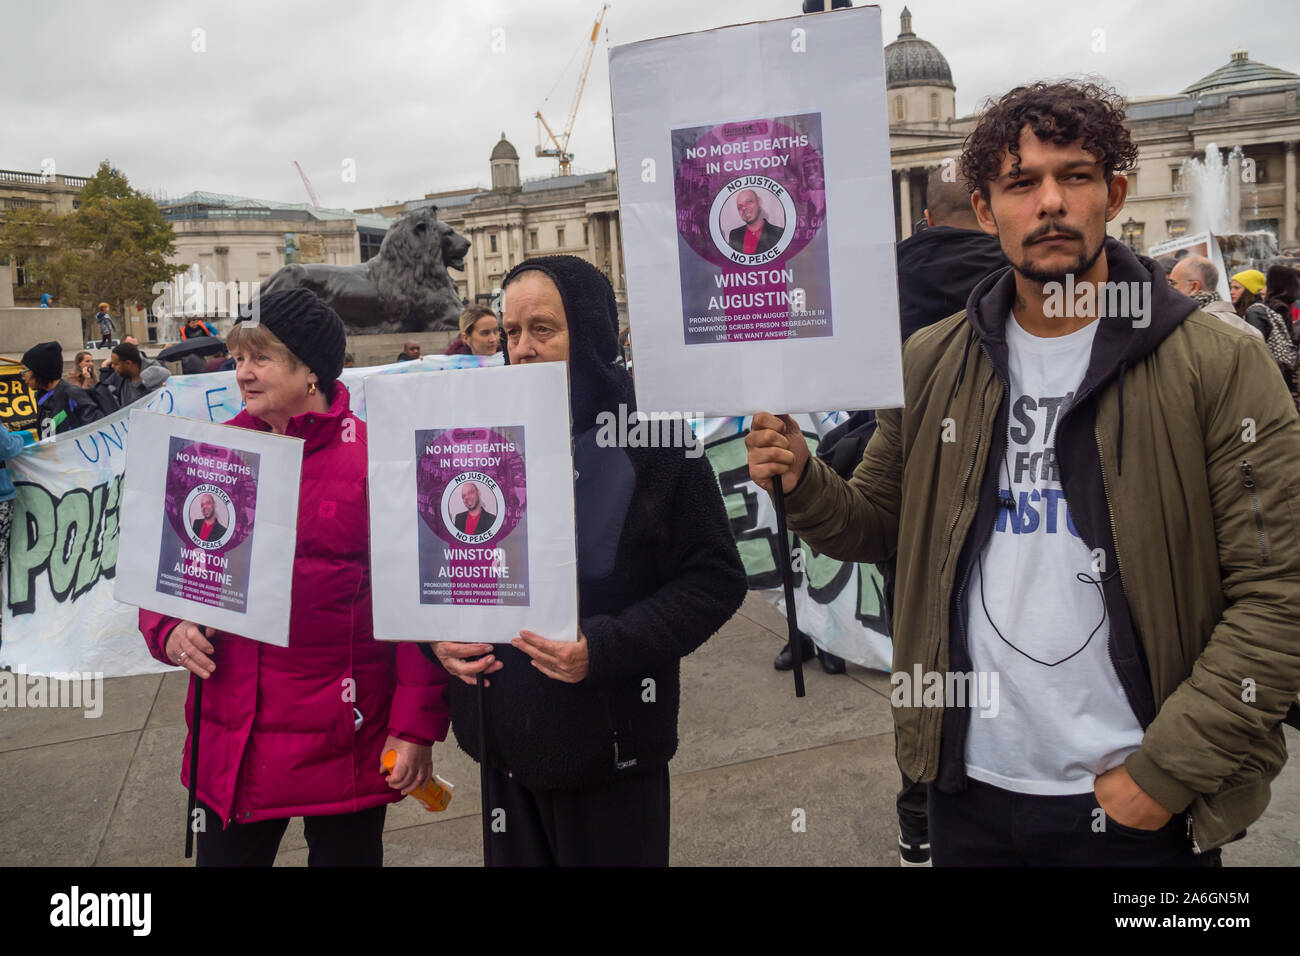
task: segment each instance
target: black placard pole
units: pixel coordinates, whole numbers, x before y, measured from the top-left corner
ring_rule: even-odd
[[[773,477],[773,497],[777,520],[777,528],[780,545],[778,551],[784,588],[792,666],[796,697],[801,698],[805,696],[802,649],[797,623],[792,557],[789,551],[789,538],[782,481],[779,475]]]
[[[479,763],[480,767],[480,787],[484,867],[490,866],[490,803],[488,794],[489,778],[487,766],[485,707],[485,680],[483,672],[479,672],[476,676]]]
[[[193,686],[193,699],[194,703],[191,733],[190,774],[188,793],[188,803],[186,819],[185,858],[190,859],[193,854],[194,828],[194,814],[196,810],[202,704],[202,690],[205,680],[191,673],[191,682]],[[208,822],[204,820],[205,829]]]

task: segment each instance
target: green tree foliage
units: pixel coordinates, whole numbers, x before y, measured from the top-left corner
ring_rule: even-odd
[[[166,261],[174,251],[174,232],[152,199],[132,188],[124,175],[105,160],[78,196],[78,208],[63,216],[40,209],[16,209],[0,222],[0,258],[10,256],[23,263],[28,275],[61,304],[80,307],[88,331],[99,301],[111,302],[115,313],[124,305],[152,302],[154,283],[167,282],[177,269]]]
[[[77,256],[57,242],[63,217],[39,207],[28,207],[10,211],[0,222],[0,265],[11,260],[23,268],[27,285],[52,294],[58,303],[74,302],[75,285],[68,281],[70,273],[75,269]]]

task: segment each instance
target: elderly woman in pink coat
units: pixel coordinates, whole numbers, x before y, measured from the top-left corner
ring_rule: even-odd
[[[186,723],[193,729],[193,681],[205,680],[197,793],[204,820],[197,834],[198,866],[271,866],[290,817],[303,816],[309,866],[381,866],[385,808],[430,779],[432,744],[445,738],[449,718],[443,700],[447,674],[410,644],[377,643],[372,636],[365,425],[350,413],[348,391],[337,379],[343,364],[345,337],[340,317],[306,289],[265,294],[260,300],[260,324],[238,326],[227,339],[246,408],[228,424],[301,438],[304,442],[297,537],[288,646],[283,648],[142,610],[139,626],[154,657],[193,673]],[[388,749],[398,752],[392,772],[383,771],[380,758]],[[181,779],[188,786],[191,771],[187,741]]]

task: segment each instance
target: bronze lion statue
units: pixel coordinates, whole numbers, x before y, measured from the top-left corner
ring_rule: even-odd
[[[361,265],[289,264],[276,271],[260,288],[262,293],[299,288],[307,288],[338,313],[348,334],[415,332],[458,328],[458,319],[463,307],[447,268],[462,270],[470,242],[438,219],[436,206],[418,209],[399,218],[388,231],[376,256]]]

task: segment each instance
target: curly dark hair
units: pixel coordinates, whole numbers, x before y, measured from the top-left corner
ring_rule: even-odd
[[[1126,107],[1123,98],[1113,89],[1090,81],[1065,80],[1052,83],[1042,81],[1014,88],[995,102],[990,101],[977,126],[966,139],[960,161],[961,172],[971,190],[978,188],[987,200],[989,193],[988,184],[1000,174],[1004,155],[1009,153],[1013,160],[1012,173],[1019,173],[1019,143],[1022,130],[1027,127],[1041,140],[1058,145],[1067,145],[1081,140],[1083,149],[1098,159],[1108,184],[1114,174],[1132,169],[1136,162],[1138,150],[1125,123]]]

